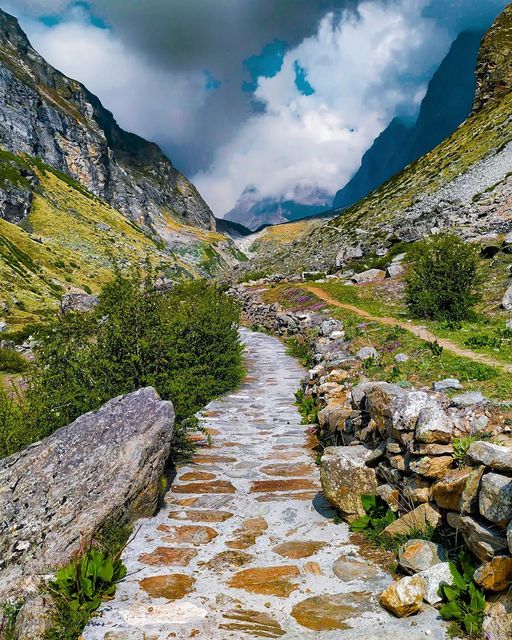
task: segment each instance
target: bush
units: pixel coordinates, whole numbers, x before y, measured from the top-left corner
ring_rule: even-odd
[[[466,319],[471,316],[472,308],[480,298],[481,281],[478,273],[479,251],[477,246],[466,243],[452,233],[434,236],[417,244],[411,253],[412,268],[406,282],[406,301],[412,314],[419,317],[438,320],[455,321]]]
[[[17,400],[9,398],[0,383],[0,459],[13,453],[22,448],[31,442],[32,438],[27,438],[27,431],[25,421],[25,413],[23,408]]]
[[[240,309],[233,299],[225,295],[218,286],[201,281],[178,285],[166,294],[155,291],[150,281],[135,273],[127,277],[120,275],[101,292],[99,305],[91,312],[65,314],[39,332],[36,362],[29,379],[29,387],[22,411],[27,418],[20,440],[16,420],[14,441],[22,446],[48,435],[88,411],[97,409],[109,399],[146,386],[154,386],[162,398],[173,400],[177,424],[191,417],[209,401],[235,387],[243,377],[242,350],[237,329]],[[0,433],[12,430],[12,418],[0,424]]]
[[[28,366],[27,361],[16,351],[5,349],[0,349],[0,371],[10,373],[20,373],[26,370]]]

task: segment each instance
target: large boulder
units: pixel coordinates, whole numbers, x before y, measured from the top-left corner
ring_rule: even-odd
[[[399,518],[386,527],[383,531],[384,535],[395,536],[408,534],[413,531],[416,532],[424,532],[431,528],[436,528],[441,523],[441,514],[435,509],[428,504],[421,504],[413,510]]]
[[[386,272],[382,270],[378,269],[371,269],[357,274],[351,277],[351,281],[356,284],[365,284],[369,283],[383,280],[386,276]]]
[[[66,563],[90,541],[103,524],[113,519],[126,521],[153,514],[157,505],[160,479],[169,454],[174,418],[173,403],[161,401],[154,388],[145,388],[131,394],[111,400],[96,412],[87,413],[42,441],[34,444],[22,451],[0,461],[0,602],[13,598],[22,598],[37,582],[37,576]]]
[[[88,312],[95,308],[99,302],[99,298],[97,296],[84,293],[71,293],[63,295],[61,302],[61,313],[78,312]]]
[[[330,447],[326,449],[322,457],[320,472],[323,492],[325,496],[341,513],[349,523],[366,514],[360,501],[360,496],[364,494],[375,494],[377,489],[376,471],[365,464],[371,452],[370,450],[362,446],[349,446],[347,447]]]
[[[512,310],[512,285],[510,285],[507,289],[503,297],[502,302],[502,308],[506,310]]]

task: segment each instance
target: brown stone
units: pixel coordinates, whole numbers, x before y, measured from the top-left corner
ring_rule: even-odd
[[[192,460],[194,464],[201,464],[224,463],[232,463],[237,462],[236,458],[226,456],[218,455],[203,455],[199,454],[194,456]]]
[[[400,499],[399,491],[395,488],[388,484],[384,484],[379,486],[376,492],[379,497],[387,503],[389,507],[393,512],[397,512],[399,507],[399,497]]]
[[[294,500],[309,501],[314,499],[319,493],[315,491],[309,492],[282,493],[268,494],[264,494],[255,498],[259,502],[286,502],[290,500]]]
[[[295,477],[308,476],[312,474],[312,469],[311,465],[303,463],[290,463],[286,464],[275,464],[266,466],[261,468],[261,471],[267,475],[271,476],[288,477]]]
[[[189,593],[190,593],[195,583],[194,578],[183,574],[171,574],[146,578],[140,581],[141,588],[153,598],[164,598],[168,600],[177,600],[182,598]]]
[[[296,566],[277,566],[275,567],[270,567],[246,569],[235,574],[229,582],[229,586],[247,591],[251,593],[281,597],[287,597],[299,587],[290,581],[297,578],[301,574]]]
[[[382,594],[380,601],[382,606],[396,616],[400,618],[416,614],[421,610],[423,599],[426,593],[426,584],[424,578],[418,575],[410,577],[406,577],[389,585]]]
[[[508,590],[512,585],[512,558],[508,556],[495,556],[492,560],[480,566],[474,574],[474,581],[486,590],[497,592]]]
[[[432,457],[426,456],[419,459],[411,461],[409,467],[411,472],[424,476],[428,478],[439,479],[446,475],[449,469],[453,467],[453,458],[450,456],[444,456]]]
[[[422,504],[412,511],[399,518],[385,528],[383,533],[390,536],[407,534],[413,531],[425,532],[430,527],[436,528],[440,524],[441,516],[439,512],[428,504]]]
[[[198,481],[211,480],[215,478],[215,474],[207,472],[196,471],[194,472],[188,472],[181,476],[178,480],[180,482],[189,482]]]
[[[277,622],[266,613],[251,610],[235,609],[223,614],[223,618],[232,621],[219,624],[220,629],[239,632],[239,634],[250,634],[250,637],[278,638],[286,634]]]
[[[450,472],[432,487],[432,496],[439,507],[447,509],[451,511],[466,512],[471,512],[475,511],[477,507],[478,489],[484,469],[483,466],[477,469],[472,468],[458,469]]]
[[[273,461],[278,460],[288,461],[296,459],[302,456],[302,453],[299,451],[282,451],[278,450],[278,453],[272,453],[268,459]]]
[[[194,525],[174,526],[161,525],[156,528],[158,530],[168,534],[161,539],[167,542],[179,544],[183,543],[198,544],[206,544],[210,542],[219,534],[212,528],[205,526]]]
[[[289,491],[315,489],[318,485],[317,483],[306,479],[287,479],[283,480],[272,480],[256,481],[252,483],[251,492],[258,493],[278,492]]]
[[[411,501],[415,504],[423,504],[429,502],[431,493],[431,486],[430,482],[414,475],[413,477],[405,478],[404,483],[403,493],[405,500]]]
[[[377,578],[380,574],[378,567],[362,559],[356,558],[351,558],[346,556],[342,556],[333,563],[333,572],[342,582],[350,582],[358,579],[369,580]]]
[[[309,557],[313,555],[323,548],[327,544],[323,542],[305,541],[292,541],[283,543],[273,548],[272,550],[283,557],[291,559],[297,559]]]
[[[424,456],[428,456],[451,455],[453,452],[453,444],[441,444],[433,443],[429,444],[421,443],[414,441],[410,446],[410,453],[416,455]]]
[[[226,543],[226,545],[232,549],[246,549],[254,545],[258,537],[260,537],[268,528],[268,524],[264,518],[259,517],[249,519],[243,522],[241,526],[235,531],[235,539]]]
[[[197,551],[191,548],[175,547],[157,547],[153,552],[143,554],[138,558],[139,562],[152,566],[165,566],[169,565],[188,566],[189,562],[197,555]]]
[[[172,490],[175,493],[200,494],[228,494],[235,493],[236,489],[229,481],[225,481],[217,480],[219,481],[207,482],[197,482],[180,485],[173,485]]]
[[[214,571],[222,570],[228,568],[240,568],[250,563],[255,558],[251,554],[236,550],[229,550],[220,553],[213,557],[212,559],[205,563],[205,566]]]
[[[233,517],[233,513],[215,510],[195,510],[179,511],[170,511],[168,515],[169,519],[182,520],[188,520],[194,522],[210,522],[212,523],[223,522]]]
[[[322,571],[320,565],[317,563],[312,561],[308,561],[310,562],[305,563],[303,568],[304,568],[305,573],[311,575],[322,575]]]
[[[352,618],[357,618],[364,612],[369,610],[371,606],[371,594],[366,592],[355,592],[348,594],[324,595],[311,597],[295,605],[292,610],[291,615],[303,627],[317,631],[349,630],[352,626],[346,622]]]

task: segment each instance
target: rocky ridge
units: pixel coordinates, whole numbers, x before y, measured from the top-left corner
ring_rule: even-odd
[[[14,152],[23,152],[41,159],[51,166],[70,175],[93,193],[124,213],[130,219],[164,234],[166,228],[165,213],[187,224],[210,230],[216,230],[216,222],[212,213],[193,185],[174,167],[158,146],[120,128],[111,113],[104,108],[99,100],[80,83],[65,76],[48,64],[33,48],[15,18],[0,10],[0,145]]]

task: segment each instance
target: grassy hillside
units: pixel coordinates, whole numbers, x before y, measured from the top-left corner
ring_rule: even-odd
[[[189,277],[214,273],[226,260],[223,251],[228,254],[237,252],[224,236],[192,227],[185,227],[169,217],[168,221],[169,229],[181,237],[181,244],[172,250],[165,247],[161,239],[155,240],[117,211],[93,195],[72,179],[34,159],[0,151],[0,189],[18,189],[32,192],[32,202],[29,215],[16,225],[0,218],[0,300],[9,307],[9,315],[2,314],[10,326],[19,326],[28,322],[36,322],[56,309],[64,292],[77,289],[95,292],[111,277],[115,263],[122,267],[142,265],[148,258],[159,276],[174,278],[182,276]],[[34,186],[34,175],[38,184]]]

